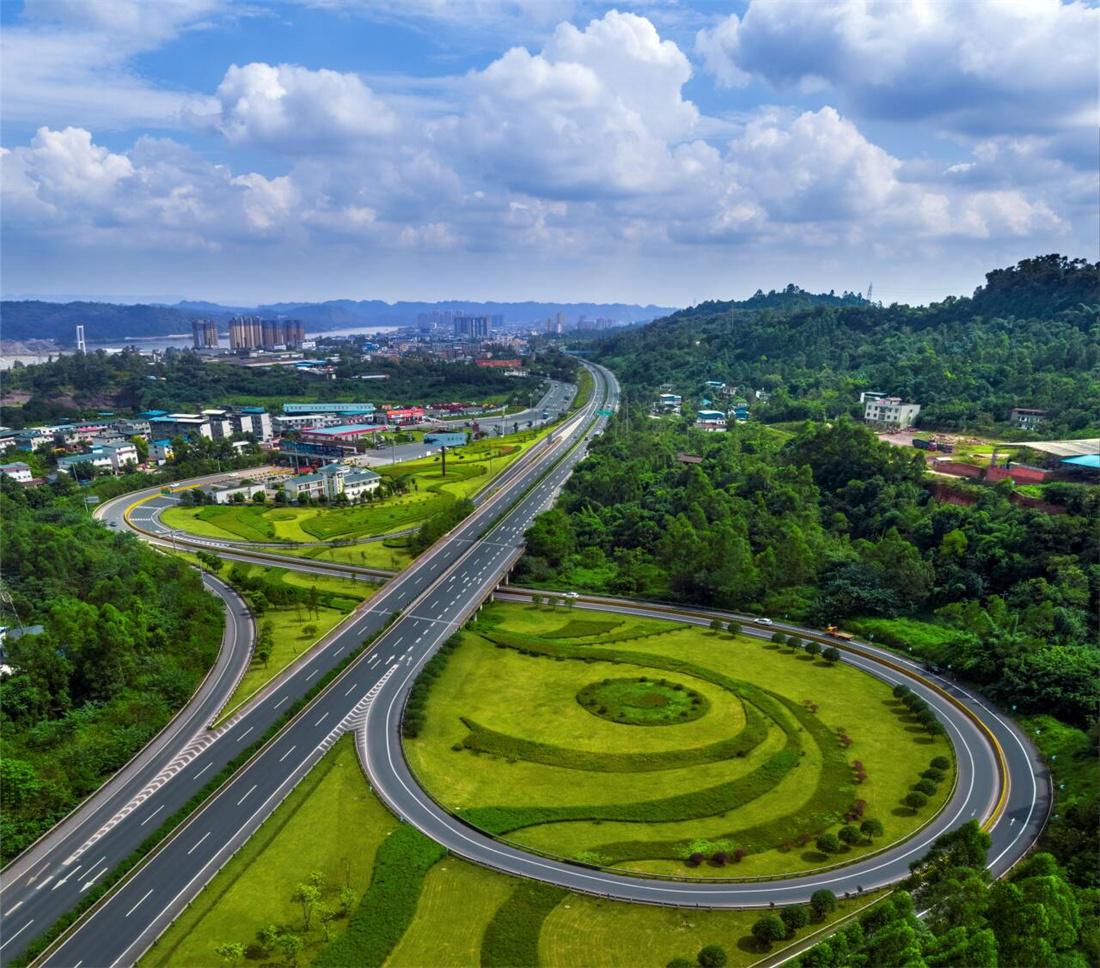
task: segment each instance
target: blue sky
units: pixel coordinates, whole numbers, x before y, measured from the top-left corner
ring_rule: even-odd
[[[679,305],[795,283],[811,288],[863,290],[873,281],[877,299],[919,302],[971,291],[989,269],[1046,251],[1098,258],[1097,126],[1100,13],[1095,3],[1048,0],[820,0],[748,0],[738,3],[655,0],[615,5],[579,0],[155,0],[9,0],[0,4],[4,296],[212,299],[235,303],[323,298],[612,300]]]

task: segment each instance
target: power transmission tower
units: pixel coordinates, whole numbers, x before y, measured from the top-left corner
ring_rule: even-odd
[[[867,296],[866,296],[868,303],[873,302],[873,283],[869,283],[867,290]]]
[[[77,352],[81,354],[86,354],[86,348],[84,328],[85,330],[84,324],[78,324],[76,327]]]

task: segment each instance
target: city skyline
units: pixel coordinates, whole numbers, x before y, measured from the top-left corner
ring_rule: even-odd
[[[571,0],[383,3],[346,0],[258,5],[195,0],[142,4],[116,0],[28,0],[3,6],[3,295],[84,296],[141,301],[163,294],[238,303],[341,298],[594,300],[684,305],[797,283],[808,289],[874,289],[877,299],[918,303],[970,292],[990,268],[1046,251],[1097,259],[1096,57],[1100,10],[1082,3],[803,4],[791,2],[606,4]]]

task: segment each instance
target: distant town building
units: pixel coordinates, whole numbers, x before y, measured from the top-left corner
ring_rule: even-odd
[[[22,484],[30,483],[33,478],[29,465],[23,462],[14,462],[0,465],[0,473]]]
[[[702,430],[710,432],[723,431],[727,430],[727,418],[724,412],[716,410],[705,409],[697,411],[697,418],[695,424],[696,428]]]
[[[342,493],[348,500],[354,500],[376,489],[380,484],[381,477],[376,473],[367,469],[354,468],[341,464],[328,464],[314,473],[299,475],[285,479],[283,483],[284,490],[288,497],[294,500],[299,500],[304,496],[314,499],[321,497],[332,500]]]
[[[386,426],[379,424],[339,424],[328,427],[322,427],[314,426],[300,430],[300,438],[303,443],[353,443],[373,436],[384,431]]]
[[[300,320],[265,320],[257,316],[236,316],[231,319],[229,326],[230,350],[237,351],[259,349],[269,351],[284,349],[301,348],[305,340],[304,327]]]
[[[97,470],[108,470],[114,473],[121,472],[131,465],[136,467],[138,460],[137,448],[131,443],[117,445],[106,445],[94,447],[85,453],[64,456],[59,458],[57,466],[59,472],[80,477],[82,468],[93,468]]]
[[[192,321],[193,348],[200,349],[218,348],[219,344],[219,338],[216,321],[210,320],[201,320],[197,319]]]
[[[1031,430],[1040,427],[1046,420],[1049,411],[1039,409],[1015,407],[1010,412],[1010,422],[1019,429]]]
[[[230,419],[235,433],[252,436],[259,442],[267,442],[273,438],[273,429],[271,415],[262,407],[241,407],[230,410]]]
[[[487,315],[455,315],[453,321],[453,332],[456,337],[465,338],[484,338],[489,336],[491,331],[491,318]]]
[[[170,439],[159,439],[151,442],[150,449],[150,458],[155,461],[158,465],[162,465],[173,458],[173,451]]]
[[[868,397],[865,402],[864,419],[869,423],[892,429],[903,429],[913,426],[921,409],[919,404],[903,402],[900,397]]]
[[[658,408],[664,412],[672,412],[679,413],[682,402],[682,398],[680,394],[670,393],[661,393],[658,398]]]

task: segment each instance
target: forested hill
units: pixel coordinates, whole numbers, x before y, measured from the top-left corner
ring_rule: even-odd
[[[166,336],[190,333],[192,320],[200,314],[165,306],[145,305],[123,305],[94,302],[55,303],[33,300],[5,301],[0,305],[4,340],[52,339],[66,345],[75,343],[75,324],[85,324],[87,339],[122,339],[130,337]]]
[[[592,343],[592,357],[612,367],[630,390],[649,394],[667,382],[694,404],[705,392],[704,381],[719,380],[742,389],[764,389],[771,395],[767,406],[754,405],[753,414],[769,422],[859,414],[859,391],[881,390],[922,404],[921,425],[943,429],[980,429],[1004,422],[1014,405],[1049,410],[1048,433],[1080,435],[1097,427],[1100,403],[1100,265],[1051,254],[988,273],[986,283],[969,298],[949,298],[926,307],[874,305],[858,296],[815,296],[793,287],[738,303],[710,303]]]

